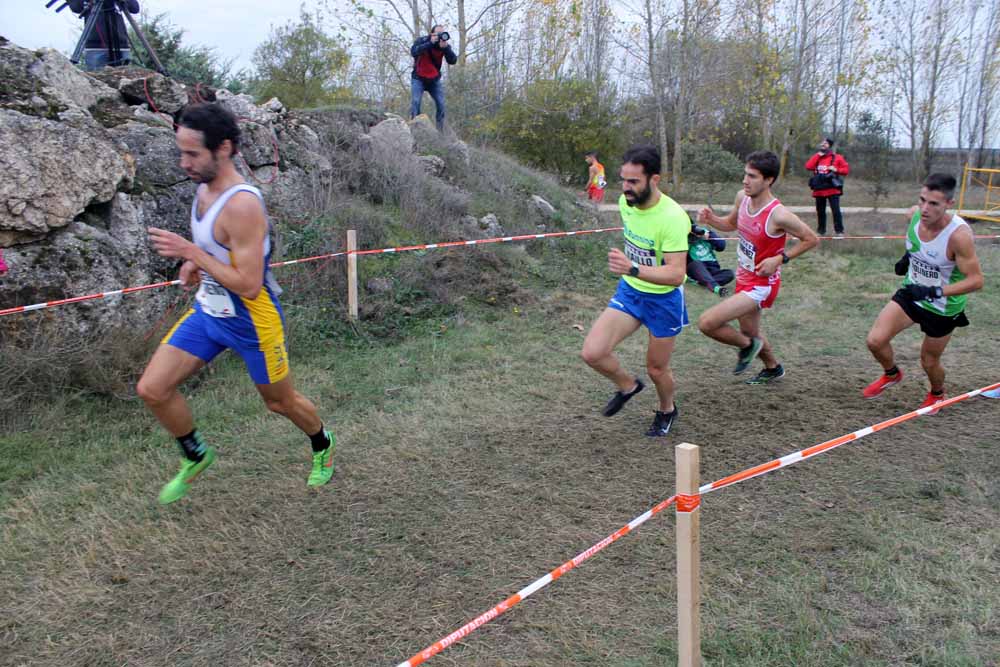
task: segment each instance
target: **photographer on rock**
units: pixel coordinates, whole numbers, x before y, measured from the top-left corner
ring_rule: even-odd
[[[71,11],[86,21],[95,10],[101,13],[84,46],[84,68],[90,72],[108,66],[119,66],[128,65],[132,59],[129,39],[124,19],[119,11],[127,11],[132,14],[138,14],[140,9],[138,0],[67,0]]]
[[[415,59],[411,77],[411,119],[421,113],[422,96],[425,91],[432,97],[436,106],[436,124],[439,132],[444,132],[445,106],[443,85],[441,81],[443,61],[447,61],[450,66],[457,62],[457,56],[449,44],[450,36],[441,25],[435,25],[429,34],[418,38],[411,47],[411,56]]]

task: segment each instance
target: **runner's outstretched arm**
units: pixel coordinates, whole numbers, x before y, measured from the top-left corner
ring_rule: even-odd
[[[721,231],[733,231],[737,229],[738,211],[745,194],[741,191],[736,194],[734,205],[731,211],[726,216],[721,217],[714,213],[710,206],[703,207],[700,211],[698,217],[698,223],[704,225],[709,225]]]

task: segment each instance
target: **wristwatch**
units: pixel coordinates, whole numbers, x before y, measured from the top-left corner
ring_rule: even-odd
[[[782,264],[786,264],[790,261],[790,257],[788,256],[784,250],[782,250],[781,253],[782,260]]]
[[[633,260],[631,267],[628,272],[629,276],[634,277],[639,277],[640,268],[639,264]]]

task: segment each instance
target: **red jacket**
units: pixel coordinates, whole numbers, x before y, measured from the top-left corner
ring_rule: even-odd
[[[805,169],[817,173],[826,173],[828,169],[831,165],[836,168],[836,174],[841,177],[847,176],[849,172],[849,166],[845,159],[839,154],[832,152],[822,155],[818,152],[808,159],[805,165]],[[837,196],[842,194],[842,188],[834,188],[830,189],[813,190],[812,197],[820,197]]]

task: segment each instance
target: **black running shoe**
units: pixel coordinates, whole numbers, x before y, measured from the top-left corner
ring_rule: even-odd
[[[760,352],[763,346],[763,340],[755,337],[751,337],[751,341],[747,348],[740,349],[738,356],[738,361],[732,372],[737,375],[744,373]]]
[[[720,287],[717,293],[719,297],[724,299],[725,298],[729,296],[729,289],[725,287]]]
[[[746,380],[746,384],[753,385],[757,385],[766,384],[785,376],[785,372],[782,365],[779,365],[772,369],[765,368],[752,378]]]
[[[650,437],[660,437],[668,435],[673,423],[678,415],[678,409],[676,403],[672,412],[667,413],[656,410],[654,419],[646,435]]]
[[[636,385],[634,389],[629,392],[616,392],[608,402],[602,413],[604,417],[610,417],[618,413],[627,402],[634,396],[643,390],[644,384],[636,377]]]

